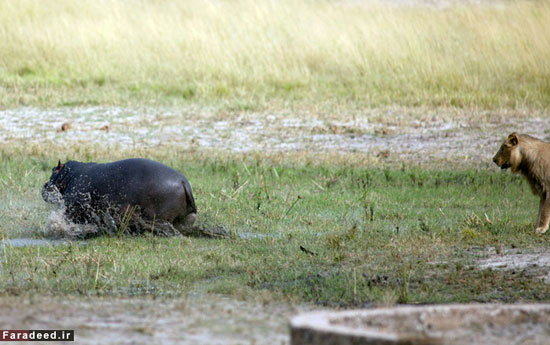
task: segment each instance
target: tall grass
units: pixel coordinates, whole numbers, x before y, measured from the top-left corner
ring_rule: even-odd
[[[550,102],[550,1],[516,1],[478,5],[455,5],[441,9],[422,6],[396,7],[368,1],[257,1],[247,0],[225,1],[125,1],[105,0],[78,2],[72,1],[8,0],[0,2],[0,89],[6,96],[0,98],[0,104],[9,105],[30,102],[57,104],[71,100],[78,102],[172,101],[224,102],[238,100],[245,104],[262,106],[275,102],[355,102],[364,106],[401,105],[459,106],[488,108],[518,106],[547,107]]]

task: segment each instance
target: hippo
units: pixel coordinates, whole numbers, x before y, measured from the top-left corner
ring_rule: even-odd
[[[122,229],[128,229],[128,219],[139,219],[139,222],[132,222],[131,226],[141,228],[136,233],[155,229],[157,234],[172,235],[187,234],[196,220],[197,210],[190,184],[183,174],[167,166],[155,161],[139,158],[132,158],[103,164],[69,161],[64,164],[59,161],[47,183],[42,187],[42,197],[46,202],[62,204],[65,208],[65,217],[75,223],[91,223],[100,226],[105,232],[113,234]]]

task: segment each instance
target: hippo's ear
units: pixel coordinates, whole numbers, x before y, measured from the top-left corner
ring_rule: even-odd
[[[506,141],[509,145],[514,146],[518,144],[518,138],[516,132],[512,133],[508,136],[507,141]]]
[[[55,172],[57,173],[62,169],[64,165],[59,161],[61,160],[58,160],[58,164],[56,168],[55,167]]]

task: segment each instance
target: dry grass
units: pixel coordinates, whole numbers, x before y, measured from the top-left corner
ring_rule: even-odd
[[[243,110],[276,102],[283,105],[297,101],[338,103],[351,102],[374,106],[387,104],[498,107],[520,106],[541,107],[550,105],[550,1],[519,1],[481,5],[456,5],[443,9],[424,7],[391,7],[371,2],[323,1],[176,1],[123,1],[105,0],[89,2],[23,0],[0,2],[0,86],[7,94],[0,101],[6,105],[33,103],[40,104],[150,102],[162,101],[177,102],[198,101],[226,103]]]

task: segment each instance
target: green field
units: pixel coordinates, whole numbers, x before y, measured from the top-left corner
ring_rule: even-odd
[[[503,253],[511,248],[521,248],[525,253],[550,244],[549,236],[538,236],[532,231],[537,202],[519,177],[508,174],[476,170],[421,170],[417,168],[375,168],[353,163],[318,161],[271,160],[267,157],[210,157],[187,155],[149,155],[144,152],[144,156],[158,159],[184,172],[192,183],[199,210],[199,225],[220,224],[233,234],[231,239],[135,237],[103,237],[80,244],[52,247],[3,248],[0,290],[7,294],[145,295],[178,296],[192,291],[213,292],[245,297],[259,295],[268,300],[306,301],[332,305],[363,305],[367,303],[423,303],[477,301],[549,301],[549,288],[539,279],[540,271],[504,271],[479,268],[477,261],[488,256],[490,248]],[[51,208],[42,201],[38,191],[49,176],[52,159],[47,153],[31,156],[3,151],[2,156],[0,210],[3,235],[9,237],[40,236]],[[111,153],[104,152],[99,161],[114,158]]]

